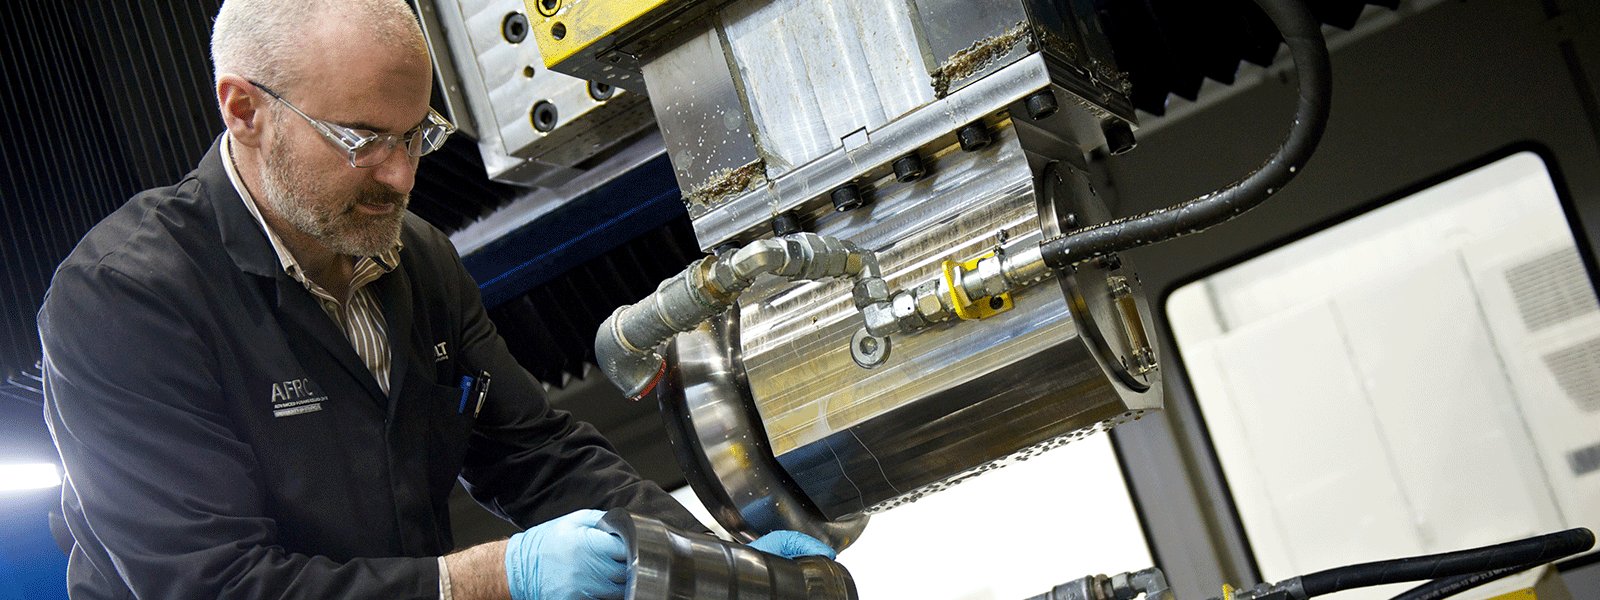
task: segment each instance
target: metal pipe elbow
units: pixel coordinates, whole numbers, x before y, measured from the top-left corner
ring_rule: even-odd
[[[628,343],[621,333],[620,320],[626,306],[617,308],[602,324],[597,332],[595,342],[596,361],[603,374],[621,390],[628,399],[637,401],[653,391],[665,373],[666,367],[665,360],[651,348],[637,348]]]

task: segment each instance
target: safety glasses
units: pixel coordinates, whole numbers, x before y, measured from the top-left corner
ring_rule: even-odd
[[[431,108],[425,120],[413,129],[403,133],[378,133],[366,130],[347,127],[313,118],[271,89],[251,80],[251,84],[282,103],[308,122],[332,144],[347,153],[349,165],[356,168],[368,168],[381,164],[391,156],[397,147],[404,146],[407,156],[420,157],[440,149],[448,137],[457,130],[456,126]]]

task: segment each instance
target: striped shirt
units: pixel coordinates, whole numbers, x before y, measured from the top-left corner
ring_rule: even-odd
[[[321,307],[343,333],[386,395],[390,390],[391,354],[386,320],[375,295],[368,285],[396,267],[401,246],[397,241],[395,247],[377,256],[359,258],[355,266],[347,298],[338,299],[306,275],[292,254],[263,218],[250,191],[238,174],[231,151],[231,135],[222,147],[224,166],[232,182],[250,213],[254,216],[266,234],[285,272],[306,287],[318,300]]]

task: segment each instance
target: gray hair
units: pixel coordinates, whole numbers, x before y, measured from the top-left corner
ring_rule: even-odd
[[[414,49],[425,54],[426,48],[416,16],[405,0],[224,0],[216,18],[211,39],[214,80],[224,73],[234,73],[270,86],[291,87],[299,76],[298,65],[292,64],[295,48],[302,44],[308,25],[322,18],[352,19],[360,23],[370,39],[391,47]]]

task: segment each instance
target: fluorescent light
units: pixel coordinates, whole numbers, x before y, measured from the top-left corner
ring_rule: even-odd
[[[48,488],[60,486],[62,482],[58,467],[52,463],[34,463],[30,464],[0,464],[0,492]]]

